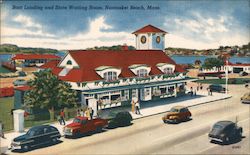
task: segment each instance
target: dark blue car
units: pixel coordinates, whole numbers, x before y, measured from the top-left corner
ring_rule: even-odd
[[[14,138],[11,144],[11,150],[15,150],[19,149],[24,151],[28,151],[33,147],[41,145],[47,143],[55,143],[59,140],[61,136],[57,128],[54,127],[49,125],[40,125],[42,126],[37,126],[33,127],[25,134]]]

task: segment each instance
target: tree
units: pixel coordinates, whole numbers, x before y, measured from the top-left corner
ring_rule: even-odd
[[[51,70],[44,70],[42,71],[36,72],[34,73],[35,77],[34,79],[28,82],[28,84],[31,88],[26,94],[25,92],[24,101],[25,105],[30,107],[48,109],[50,114],[50,119],[54,121],[54,112],[55,108],[57,109],[69,106],[70,105],[76,105],[77,97],[77,95],[76,91],[72,90],[70,84],[67,83],[58,79],[56,76],[52,74]]]
[[[218,68],[224,65],[224,63],[222,59],[216,58],[206,58],[202,67],[206,69],[212,69],[214,67]]]

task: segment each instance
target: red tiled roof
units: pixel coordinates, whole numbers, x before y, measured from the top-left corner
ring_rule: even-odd
[[[137,30],[131,34],[145,33],[150,33],[148,32],[155,33],[160,33],[158,32],[163,33],[168,33],[156,27],[151,25],[148,25],[144,27],[138,30]]]
[[[13,58],[12,56],[12,60],[18,60],[22,59],[26,60],[39,59],[60,59],[60,57],[52,54],[15,54],[15,55]]]
[[[240,64],[236,63],[236,64],[233,63],[228,61],[228,65],[231,66],[250,66],[250,63],[244,63]],[[226,61],[225,60],[224,65],[226,65]]]
[[[52,60],[40,66],[39,68],[44,68],[42,69],[49,68],[53,68],[57,66],[57,64],[61,61],[59,60]]]
[[[26,86],[19,86],[14,89],[16,90],[23,91],[27,91],[31,89],[30,86],[24,85]]]
[[[95,68],[102,66],[112,66],[116,67],[121,68],[121,74],[118,76],[121,78],[127,78],[136,76],[129,68],[130,65],[137,64],[146,64],[151,67],[151,71],[150,71],[149,75],[156,75],[163,74],[156,65],[159,63],[168,63],[176,65],[176,72],[184,72],[181,66],[177,64],[163,52],[160,50],[139,50],[117,51],[105,51],[77,50],[69,51],[69,53],[81,68],[72,68],[66,76],[58,76],[62,80],[75,82],[94,81],[103,79],[96,73]],[[57,67],[56,68],[57,64],[50,62],[50,65],[47,64],[48,68],[52,68],[52,72],[57,75],[59,74],[62,69]]]

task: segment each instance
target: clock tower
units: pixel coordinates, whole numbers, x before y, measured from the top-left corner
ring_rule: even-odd
[[[151,25],[148,25],[132,33],[133,34],[135,34],[136,38],[136,49],[139,50],[164,50],[165,48],[165,34],[168,33],[158,28]]]

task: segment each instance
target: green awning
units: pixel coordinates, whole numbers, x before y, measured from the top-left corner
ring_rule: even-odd
[[[191,78],[187,77],[183,79],[170,80],[168,81],[160,81],[148,83],[139,84],[135,84],[123,86],[117,86],[105,88],[92,89],[81,91],[84,93],[89,94],[93,94],[106,92],[122,90],[133,89],[143,88],[150,87],[159,86],[169,84],[174,84],[182,82],[192,81],[196,81],[198,79],[194,78]]]

